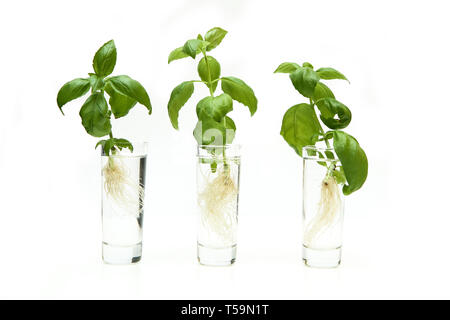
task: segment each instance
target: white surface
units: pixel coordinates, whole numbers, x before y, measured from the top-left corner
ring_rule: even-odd
[[[448,187],[447,142],[450,107],[447,96],[450,53],[448,7],[447,1],[238,1],[43,1],[3,1],[0,5],[0,86],[1,90],[0,143],[0,298],[385,298],[449,298],[450,272]],[[317,67],[334,67],[348,76],[352,85],[337,81],[330,83],[338,98],[351,108],[354,119],[347,131],[357,137],[369,157],[369,176],[364,188],[347,198],[346,207],[343,265],[335,270],[314,270],[303,267],[300,259],[301,161],[279,135],[282,116],[289,107],[304,100],[293,88],[287,76],[271,73],[283,61],[310,62]],[[238,126],[238,141],[244,145],[241,184],[238,262],[231,268],[208,268],[197,265],[195,258],[195,170],[193,129],[195,122],[194,104],[208,91],[197,87],[193,99],[180,113],[180,133],[171,128],[166,109],[171,90],[183,80],[196,77],[196,66],[189,58],[167,65],[167,54],[186,40],[219,25],[230,31],[221,46],[212,52],[222,65],[222,74],[240,77],[252,86],[259,100],[258,112],[251,120],[248,110],[237,103],[232,115]],[[114,267],[101,264],[100,183],[100,158],[94,147],[96,140],[85,133],[78,115],[82,99],[65,106],[66,117],[60,114],[55,102],[58,89],[67,81],[91,73],[91,60],[98,47],[113,37],[119,50],[115,74],[128,74],[148,88],[155,113],[147,118],[144,106],[137,106],[128,118],[113,123],[116,136],[151,140],[144,232],[144,256],[141,264],[127,267]]]

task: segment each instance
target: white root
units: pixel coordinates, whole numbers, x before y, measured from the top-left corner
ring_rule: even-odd
[[[342,204],[339,187],[334,177],[330,176],[326,176],[322,182],[320,200],[318,206],[318,212],[306,226],[304,238],[304,245],[308,247],[314,247],[316,242],[324,232],[333,226],[339,218]]]
[[[141,213],[143,209],[144,193],[144,186],[139,183],[132,180],[129,173],[124,165],[120,160],[120,159],[109,157],[108,162],[103,168],[102,170],[104,178],[104,188],[107,196],[111,199],[124,211],[128,214],[138,217]]]
[[[229,170],[222,170],[212,181],[208,181],[207,185],[203,191],[198,195],[198,203],[201,210],[201,220],[206,229],[221,238],[223,242],[230,243],[233,241],[233,229],[237,223],[236,210],[238,190],[230,174]]]

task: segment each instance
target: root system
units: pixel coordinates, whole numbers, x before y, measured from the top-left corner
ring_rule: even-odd
[[[102,170],[104,178],[104,188],[107,196],[119,206],[127,214],[139,216],[143,209],[144,187],[139,183],[132,180],[129,173],[124,165],[120,160],[120,159],[109,157],[107,163]]]
[[[308,224],[305,230],[304,243],[307,247],[314,247],[315,242],[318,240],[323,233],[334,225],[340,217],[342,202],[340,194],[339,186],[333,176],[326,176],[322,182],[320,200],[318,206],[318,211],[317,213]]]
[[[236,210],[238,189],[230,175],[229,170],[222,169],[210,182],[209,179],[205,188],[198,198],[198,203],[201,210],[201,216],[202,222],[206,229],[215,234],[225,242],[232,242],[233,238],[233,229],[237,223]]]

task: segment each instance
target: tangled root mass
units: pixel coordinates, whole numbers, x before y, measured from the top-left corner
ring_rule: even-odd
[[[208,231],[213,233],[220,238],[223,242],[231,244],[234,237],[234,230],[237,223],[237,217],[236,212],[238,189],[230,174],[229,170],[222,169],[212,180],[208,179],[207,185],[199,195],[198,200],[199,207],[201,208],[201,220],[204,226]]]
[[[308,224],[305,229],[304,244],[308,247],[314,247],[316,241],[318,241],[325,231],[332,227],[340,219],[341,206],[342,206],[339,187],[334,177],[330,176],[326,176],[322,182],[320,200],[318,206],[318,212]]]
[[[109,198],[127,214],[134,215],[138,217],[141,213],[143,209],[144,188],[140,183],[135,181],[130,178],[130,175],[125,166],[120,160],[120,159],[109,157],[107,164],[103,167],[102,171],[104,179],[104,189],[108,198]]]

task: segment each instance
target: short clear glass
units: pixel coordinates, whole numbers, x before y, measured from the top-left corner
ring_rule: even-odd
[[[133,143],[134,150],[132,153],[127,149],[123,149],[108,157],[102,148],[101,155],[102,177],[102,224],[103,230],[102,251],[103,261],[108,264],[127,264],[136,263],[141,260],[142,250],[143,221],[147,152],[147,143]]]
[[[238,216],[240,162],[240,145],[210,146],[205,146],[199,145],[197,149],[197,193],[198,225],[197,251],[199,263],[203,265],[216,266],[225,266],[233,264],[236,261]]]
[[[302,152],[303,162],[303,260],[307,266],[321,268],[331,268],[339,266],[341,259],[342,242],[344,211],[344,199],[342,191],[342,178],[339,174],[341,169],[341,165],[333,148],[317,148],[314,146],[308,146],[303,148]]]

